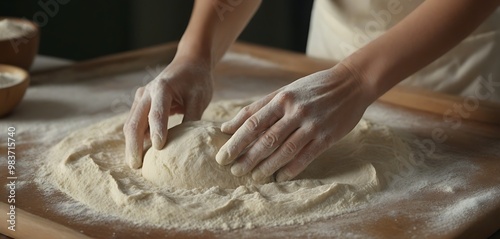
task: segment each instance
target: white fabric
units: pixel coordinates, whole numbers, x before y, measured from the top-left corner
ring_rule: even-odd
[[[421,4],[424,0],[316,0],[313,9],[307,51],[307,55],[340,61],[399,22]],[[492,92],[487,99],[500,102],[500,43],[500,12],[498,8],[483,24],[457,46],[437,60],[400,83],[404,85],[422,87],[446,93],[467,96],[477,96],[479,90],[482,99],[486,90]]]

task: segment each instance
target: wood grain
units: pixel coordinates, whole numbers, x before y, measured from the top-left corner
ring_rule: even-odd
[[[19,208],[16,208],[15,211],[17,218],[15,231],[7,230],[0,230],[6,235],[15,238],[28,238],[49,239],[65,239],[69,238],[80,239],[86,239],[90,238],[69,228],[63,226],[54,222],[27,212]],[[9,211],[9,207],[6,203],[0,202],[0,212],[4,215]],[[0,227],[3,229],[7,228],[8,226],[7,220],[0,220]]]

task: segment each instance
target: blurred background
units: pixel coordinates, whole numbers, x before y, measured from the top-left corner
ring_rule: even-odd
[[[105,55],[154,45],[179,40],[187,24],[192,10],[193,0],[107,0],[103,1],[95,0],[0,0],[0,16],[11,16],[25,18],[41,24],[41,38],[39,54],[52,56],[75,60],[83,60]],[[305,52],[311,10],[313,1],[295,0],[273,0],[263,2],[260,8],[238,40],[300,52]]]

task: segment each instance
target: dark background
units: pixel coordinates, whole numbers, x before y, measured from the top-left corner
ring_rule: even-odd
[[[82,60],[105,55],[149,46],[179,40],[187,24],[192,10],[193,0],[25,0],[0,0],[0,16],[12,16],[24,18],[40,23],[42,34],[39,53],[47,55],[76,60]],[[305,52],[312,0],[264,0],[259,10],[241,35],[239,40],[301,52]]]

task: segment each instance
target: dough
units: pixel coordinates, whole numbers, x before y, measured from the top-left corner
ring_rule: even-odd
[[[229,171],[207,170],[210,165],[219,167],[215,161],[203,156],[199,159],[193,149],[200,146],[212,158],[215,150],[226,138],[216,132],[218,128],[209,123],[190,123],[171,129],[169,139],[172,146],[192,148],[189,153],[183,152],[179,153],[176,149],[168,147],[161,151],[149,151],[143,169],[132,169],[125,163],[123,127],[126,115],[120,115],[88,127],[80,129],[69,135],[48,152],[46,162],[38,171],[39,184],[50,184],[77,203],[67,205],[68,212],[77,214],[76,218],[81,218],[78,212],[95,213],[94,221],[101,221],[106,218],[123,220],[137,226],[157,227],[181,230],[212,230],[301,224],[331,217],[359,209],[366,206],[373,194],[386,189],[391,180],[397,179],[402,168],[410,162],[413,150],[409,145],[414,138],[364,120],[360,121],[353,131],[311,163],[296,179],[286,182],[254,183],[229,176]],[[227,120],[250,101],[223,101],[210,104],[208,111],[216,111],[203,115],[202,120],[219,122]],[[181,116],[174,116],[168,123],[172,126],[180,122]],[[169,175],[162,165],[169,165],[173,174]],[[194,127],[191,133],[180,133],[190,127]],[[187,157],[172,160],[173,155]],[[174,169],[173,164],[186,166]],[[197,143],[191,142],[185,138],[196,139]],[[193,137],[189,134],[207,135]],[[160,171],[156,176],[152,171]],[[157,179],[164,176],[169,179]]]
[[[166,147],[161,150],[150,148],[145,155],[142,170],[142,176],[157,185],[161,186],[190,189],[199,188],[209,188],[217,186],[224,189],[233,189],[243,185],[247,185],[256,184],[249,173],[242,177],[237,177],[231,174],[230,165],[223,166],[218,164],[215,159],[215,156],[219,150],[231,136],[221,132],[220,128],[220,124],[206,121],[195,121],[181,124],[169,129]],[[260,183],[267,183],[273,181],[270,177]]]

